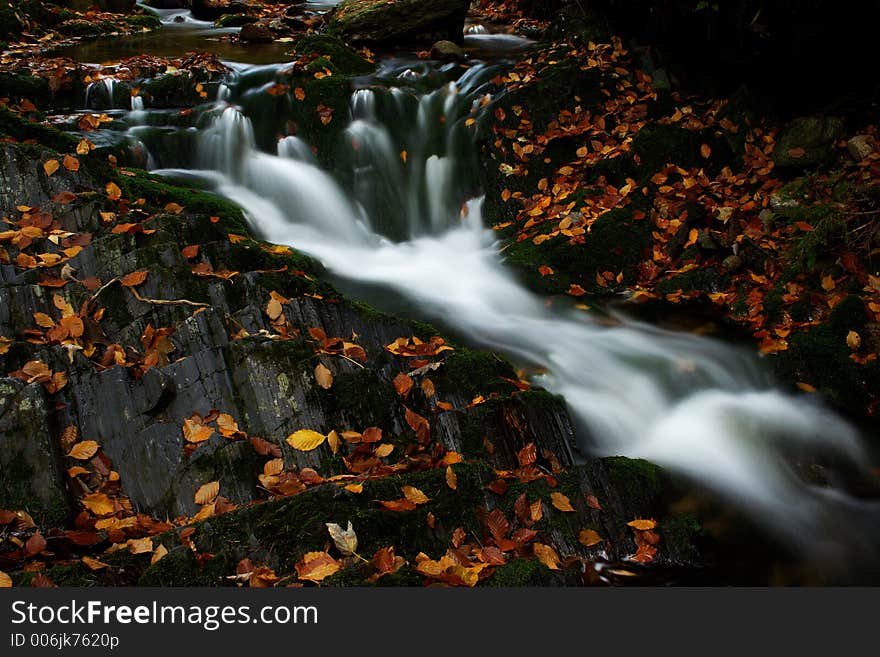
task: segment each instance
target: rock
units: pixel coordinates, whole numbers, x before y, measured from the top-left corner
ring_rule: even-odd
[[[777,166],[801,169],[807,169],[828,163],[833,158],[835,142],[843,136],[844,130],[843,121],[836,117],[813,116],[797,118],[784,127],[777,140],[773,155],[773,159]]]
[[[250,23],[254,23],[258,21],[257,17],[245,14],[227,14],[222,16],[215,21],[215,27],[220,28],[225,28],[242,27]]]
[[[874,146],[871,139],[868,135],[857,135],[848,140],[847,144],[848,152],[855,162],[860,162],[870,155],[874,150]]]
[[[724,269],[727,273],[733,273],[740,270],[743,266],[743,260],[737,255],[730,255],[723,260],[722,265]]]
[[[346,0],[337,7],[332,17],[328,30],[353,43],[390,44],[430,44],[440,40],[462,42],[465,17],[470,3],[466,0],[399,0],[391,4],[383,0]]]
[[[242,27],[239,37],[242,42],[251,43],[269,43],[274,41],[275,36],[271,29],[267,25],[259,23],[250,23]]]
[[[60,526],[69,514],[64,481],[61,476],[50,427],[50,414],[44,390],[40,384],[27,385],[15,379],[0,378],[0,508],[16,511],[23,510],[31,514],[36,522],[48,526]]]
[[[59,4],[64,4],[77,11],[86,12],[91,8],[96,7],[101,11],[116,13],[127,13],[134,9],[136,4],[135,0],[69,0],[65,3],[56,3]],[[161,8],[157,5],[151,4],[150,6]]]
[[[451,41],[446,40],[442,40],[433,44],[431,48],[430,55],[432,59],[443,61],[460,61],[465,59],[465,53],[461,47]]]
[[[240,1],[234,0],[192,0],[191,5],[191,10],[194,17],[200,20],[207,20],[214,21],[226,14],[239,14],[246,13],[250,10],[258,7],[258,5],[248,5]]]

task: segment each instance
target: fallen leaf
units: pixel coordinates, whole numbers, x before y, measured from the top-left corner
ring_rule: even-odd
[[[846,337],[846,343],[848,347],[852,350],[858,350],[861,346],[861,336],[857,332],[850,330]]]
[[[0,588],[12,588],[13,584],[11,577],[6,573],[0,570]]]
[[[578,535],[578,540],[583,546],[590,547],[596,545],[604,540],[597,532],[591,529],[582,529]]]
[[[396,391],[401,396],[405,398],[413,386],[413,381],[411,377],[403,373],[399,373],[392,382]]]
[[[420,489],[410,486],[403,486],[402,491],[406,499],[416,505],[427,503],[429,499]]]
[[[126,543],[130,552],[135,555],[140,554],[150,553],[154,550],[152,538],[148,537],[137,539],[129,539]]]
[[[201,486],[195,493],[194,500],[197,505],[203,505],[208,504],[214,500],[219,493],[220,487],[220,481],[211,481]]]
[[[63,164],[64,168],[70,171],[74,172],[79,170],[80,166],[79,160],[77,158],[70,155],[65,155],[63,158]]]
[[[652,519],[636,519],[627,523],[627,525],[635,529],[643,531],[651,530],[657,527],[656,521]]]
[[[303,557],[301,561],[296,564],[295,568],[300,579],[317,583],[341,570],[341,564],[325,552],[308,552]]]
[[[107,195],[110,200],[118,200],[121,198],[122,192],[120,188],[116,184],[112,182],[107,182],[105,189]]]
[[[92,493],[82,497],[80,500],[84,506],[96,515],[100,516],[109,514],[113,512],[115,507],[113,503],[107,495],[102,493]]]
[[[319,386],[324,389],[330,389],[333,383],[333,375],[329,369],[321,363],[318,363],[315,369],[315,377]]]
[[[145,271],[135,271],[123,276],[120,280],[121,285],[125,287],[136,287],[142,284],[147,277],[149,272]]]
[[[347,529],[344,529],[339,525],[335,523],[326,523],[327,529],[337,548],[345,556],[352,556],[356,554],[358,543],[358,539],[351,522],[352,521],[348,521]]]
[[[100,570],[109,566],[108,564],[88,556],[83,556],[81,559],[82,563],[86,565],[90,570],[95,571]]]
[[[43,169],[47,176],[51,176],[59,169],[60,165],[57,159],[51,159],[43,163]]]
[[[309,451],[313,450],[325,442],[327,438],[326,436],[310,429],[303,429],[295,432],[287,437],[286,441],[292,448],[302,451]]]
[[[100,445],[95,441],[91,440],[87,440],[76,443],[67,454],[68,457],[80,460],[86,460],[94,456]]]
[[[447,466],[445,476],[446,481],[449,488],[453,490],[457,490],[457,476],[451,466]]]
[[[535,542],[533,546],[534,553],[538,560],[550,570],[559,570],[560,559],[558,554],[555,549],[551,546]]]
[[[551,501],[553,506],[557,509],[564,512],[574,512],[575,510],[572,506],[568,497],[560,492],[553,492],[551,495]]]

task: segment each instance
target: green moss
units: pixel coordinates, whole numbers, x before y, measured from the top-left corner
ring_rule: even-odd
[[[159,29],[161,28],[161,22],[158,17],[150,13],[145,13],[143,14],[139,14],[123,16],[122,20],[132,27],[141,29],[145,28],[150,30]]]
[[[665,487],[663,471],[657,466],[645,460],[622,457],[609,457],[602,460],[607,469],[613,485],[623,500],[627,507],[636,508],[650,507],[653,502],[662,498]]]
[[[460,464],[455,467],[458,478],[458,489],[453,491],[447,487],[443,468],[366,481],[363,494],[353,494],[333,485],[318,486],[296,496],[247,507],[197,523],[193,540],[200,554],[210,553],[214,557],[201,564],[190,550],[179,547],[175,531],[158,537],[157,542],[172,548],[167,556],[144,572],[139,581],[140,585],[187,586],[224,584],[224,576],[233,574],[239,560],[248,556],[256,563],[269,565],[280,575],[293,574],[295,565],[305,552],[324,549],[329,540],[325,523],[334,522],[344,525],[351,521],[359,538],[359,552],[368,557],[381,547],[394,546],[396,553],[411,561],[420,551],[437,558],[447,549],[453,528],[460,526],[476,533],[481,525],[474,510],[482,498],[482,486],[492,472],[484,466]],[[431,500],[414,511],[398,513],[383,510],[375,501],[400,499],[402,485],[412,485],[423,491]],[[363,584],[364,575],[357,565],[351,572],[338,575],[330,584]],[[415,584],[415,575],[405,570],[398,576],[401,580]],[[427,512],[435,514],[436,522],[433,531],[426,523]]]
[[[730,277],[715,266],[700,265],[696,268],[660,281],[656,286],[656,292],[663,295],[681,290],[684,292],[697,291],[709,293],[725,290],[729,287]]]
[[[19,141],[36,140],[40,145],[48,147],[60,153],[74,151],[78,142],[75,137],[39,123],[27,120],[4,108],[0,108],[0,134],[10,136]]]
[[[517,558],[504,565],[495,568],[494,573],[484,581],[484,585],[490,587],[521,587],[544,586],[562,586],[582,584],[579,570],[572,568],[555,571],[550,570],[536,559],[524,558]]]
[[[685,168],[691,168],[700,165],[701,158],[700,153],[701,139],[698,133],[675,126],[652,123],[641,129],[633,139],[631,153],[638,157],[639,169],[642,173],[641,180],[646,180],[668,163],[672,163]]]
[[[326,66],[333,72],[344,75],[362,75],[374,71],[374,65],[369,62],[338,38],[325,34],[316,34],[302,37],[294,45],[294,50],[297,55],[315,54],[322,55],[321,59],[327,62]]]
[[[386,430],[391,428],[395,402],[393,388],[381,382],[371,369],[359,369],[353,372],[339,373],[334,378],[333,386],[327,390],[321,390],[319,394],[323,405],[327,408],[356,424],[352,428],[363,429],[369,426],[379,426]]]
[[[472,399],[478,395],[488,396],[493,393],[508,395],[517,388],[501,378],[517,379],[511,364],[501,357],[493,353],[472,350],[460,346],[446,358],[443,367],[432,378],[441,394],[455,394],[466,400]]]
[[[220,217],[217,227],[228,232],[243,234],[249,234],[241,209],[234,204],[219,197],[200,190],[175,185],[141,170],[129,169],[135,176],[120,176],[117,181],[126,198],[133,199],[145,198],[149,207],[155,210],[164,208],[166,204],[173,202],[183,206],[188,213]]]

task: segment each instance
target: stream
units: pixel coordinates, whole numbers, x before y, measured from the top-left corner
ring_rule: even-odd
[[[709,338],[661,329],[617,315],[599,315],[549,307],[545,300],[526,289],[505,266],[501,246],[483,222],[474,128],[464,123],[476,107],[484,114],[492,108],[489,82],[504,65],[503,53],[525,46],[518,38],[496,38],[468,25],[472,45],[494,53],[483,59],[472,58],[466,66],[418,60],[404,55],[382,59],[375,73],[357,80],[348,116],[333,117],[348,122],[333,173],[320,168],[308,143],[296,136],[274,137],[280,118],[261,111],[260,99],[280,69],[288,44],[274,44],[241,61],[230,43],[215,50],[234,71],[220,88],[217,99],[198,108],[188,126],[173,125],[166,112],[145,108],[138,97],[122,116],[130,137],[143,143],[158,174],[204,186],[242,206],[255,232],[270,242],[288,245],[319,259],[349,293],[385,308],[399,299],[472,341],[545,373],[533,376],[533,383],[563,396],[578,427],[581,453],[645,458],[714,492],[819,568],[834,569],[877,547],[878,505],[846,494],[841,487],[810,485],[795,473],[795,463],[821,456],[859,471],[869,464],[857,430],[807,396],[791,396],[778,390],[753,353]],[[129,49],[163,55],[166,45],[180,55],[182,42],[221,44],[222,32],[179,13],[164,12],[162,19],[171,24],[156,34],[102,45],[84,44],[73,56],[89,62],[125,56]],[[185,135],[186,148],[168,153],[168,133]],[[266,149],[267,133],[275,145]]]

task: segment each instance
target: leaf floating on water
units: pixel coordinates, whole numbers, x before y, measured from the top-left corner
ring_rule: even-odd
[[[309,451],[313,450],[322,444],[327,440],[327,436],[309,429],[303,429],[295,432],[287,437],[286,442],[295,449],[302,451]]]

